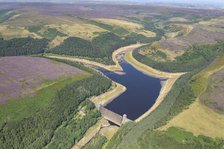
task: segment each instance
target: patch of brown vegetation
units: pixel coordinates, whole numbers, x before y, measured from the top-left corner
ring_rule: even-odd
[[[53,48],[59,45],[64,42],[64,40],[68,37],[64,37],[58,36],[56,37],[54,37],[56,38],[52,40],[49,44],[49,48]]]
[[[188,48],[190,44],[177,38],[170,38],[166,39],[163,39],[159,41],[160,46],[165,49],[176,51],[182,50],[187,48],[187,46]]]
[[[170,18],[169,21],[170,22],[188,22],[189,20],[185,18],[181,17],[172,17],[174,18]]]
[[[196,96],[197,96],[194,103],[189,106],[189,107],[169,121],[166,125],[158,129],[161,130],[166,130],[171,127],[179,127],[191,132],[195,135],[203,135],[208,136],[214,138],[221,137],[219,138],[224,138],[224,132],[220,130],[224,130],[224,116],[204,104],[201,99],[205,95],[207,94],[207,90],[210,86],[209,79],[214,74],[224,69],[224,56],[223,52],[220,56],[207,67],[196,75],[194,78],[196,80],[193,84],[192,88]],[[223,98],[220,99],[223,100]]]
[[[202,101],[209,107],[220,113],[223,113],[224,115],[224,98],[223,100],[224,94],[224,69],[221,70],[212,75],[209,81],[209,86],[206,91],[204,95],[201,98]]]
[[[115,26],[118,26],[124,28],[130,32],[134,32],[140,34],[141,34],[147,37],[154,37],[156,34],[155,33],[144,29],[143,25],[141,24],[136,23],[124,20],[118,19],[113,19],[99,18],[101,19],[96,19],[96,20],[101,22],[107,24]]]
[[[196,44],[210,44],[218,42],[216,41],[220,41],[224,40],[224,28],[223,30],[224,24],[223,26],[224,18],[222,17],[218,17],[218,18],[205,21],[194,24],[192,26],[183,24],[182,26],[184,27],[184,34],[181,36],[165,39],[161,39],[163,40],[159,41],[160,44],[163,48],[176,51],[185,49],[191,45]]]
[[[47,27],[54,28],[63,33],[69,36],[74,36],[90,40],[97,35],[94,34],[107,31],[95,25],[85,23],[80,19],[76,17],[71,17],[66,15],[62,16],[56,16],[44,15],[40,12],[38,10],[24,9],[22,10],[18,10],[17,13],[16,17],[14,17],[2,23],[2,25],[0,29],[0,34],[2,34],[4,38],[5,37],[10,37],[10,38],[27,36],[36,37],[41,37],[34,33],[30,33],[27,29],[28,27],[35,26],[39,24],[45,25],[45,27]],[[54,43],[50,43],[50,46],[54,46],[55,43],[59,45],[58,41],[64,41],[60,39],[55,39]],[[40,32],[46,30],[46,28],[40,30]]]
[[[175,117],[164,126],[158,129],[161,130],[166,130],[171,127],[177,127],[182,128],[193,133],[195,135],[203,135],[208,136],[214,138],[221,137],[219,138],[224,138],[224,132],[221,130],[224,130],[224,116],[219,114],[208,107],[200,103],[199,99],[197,99],[193,104],[189,106],[189,108],[181,113],[177,116]]]
[[[26,95],[35,93],[35,88],[37,88],[46,80],[53,80],[80,74],[84,72],[78,69],[71,66],[60,63],[55,62],[44,58],[34,57],[28,57],[22,56],[20,57],[4,57],[0,58],[0,98],[0,103],[6,103],[9,99],[13,98],[17,98],[23,95]]]
[[[72,23],[62,24],[53,24],[49,25],[49,27],[56,28],[57,30],[66,34],[69,36],[73,36],[82,38],[91,40],[94,36],[95,38],[95,33],[105,32],[106,30],[103,29],[94,25],[82,23],[83,22],[74,22],[71,24]]]
[[[160,42],[155,42],[145,47],[140,49],[139,52],[140,54],[145,56],[149,56],[153,59],[157,61],[171,61],[175,60],[176,57],[181,55],[185,52],[183,51],[173,50],[165,49],[158,43]],[[166,55],[166,58],[162,57],[158,58],[159,57],[152,54],[157,52],[160,51]]]
[[[41,38],[41,37],[34,33],[32,33],[27,30],[23,27],[18,27],[6,25],[0,25],[0,35],[5,39],[19,38],[24,37],[30,37],[37,38]]]
[[[103,137],[104,135],[109,141],[111,139],[114,134],[118,131],[119,127],[114,125],[110,125],[112,126],[102,128],[100,131],[100,133]]]

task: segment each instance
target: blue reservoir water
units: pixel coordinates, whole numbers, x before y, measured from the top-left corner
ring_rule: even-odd
[[[126,114],[129,119],[134,120],[141,116],[143,114],[150,109],[155,102],[160,93],[161,87],[160,79],[149,76],[144,74],[136,69],[131,65],[124,61],[120,63],[120,64],[123,69],[125,73],[124,75],[120,75],[115,73],[100,69],[99,70],[105,75],[109,78],[116,82],[117,82],[125,86],[127,89],[126,91],[106,106],[106,108],[112,111],[121,115]]]

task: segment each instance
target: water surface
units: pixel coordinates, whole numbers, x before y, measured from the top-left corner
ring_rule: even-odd
[[[143,114],[150,109],[155,102],[160,93],[161,87],[160,79],[149,76],[144,74],[136,69],[131,65],[124,61],[120,63],[120,64],[123,69],[125,73],[124,75],[120,75],[115,73],[100,69],[101,72],[114,81],[119,83],[125,86],[127,89],[126,91],[106,106],[106,108],[112,111],[121,115],[126,114],[129,119],[134,120],[141,116]]]

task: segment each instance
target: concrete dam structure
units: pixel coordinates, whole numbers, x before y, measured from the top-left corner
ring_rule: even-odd
[[[96,107],[98,108],[98,109],[101,113],[104,118],[109,121],[119,126],[121,126],[121,125],[131,121],[131,120],[126,117],[128,116],[124,114],[123,116],[120,115],[112,111],[107,109],[101,105],[100,105]]]

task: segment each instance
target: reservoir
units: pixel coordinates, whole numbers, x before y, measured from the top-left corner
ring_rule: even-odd
[[[101,69],[99,69],[102,73],[112,80],[121,84],[127,88],[127,90],[122,94],[113,100],[113,101],[106,105],[105,109],[106,108],[120,115],[126,114],[129,119],[134,120],[136,119],[146,112],[152,107],[160,93],[161,87],[160,79],[149,76],[141,72],[136,69],[130,64],[128,63],[124,60],[125,61],[120,62],[121,67],[122,67],[125,74],[122,75]]]

